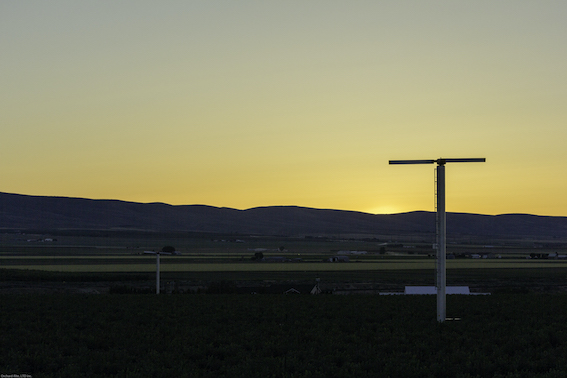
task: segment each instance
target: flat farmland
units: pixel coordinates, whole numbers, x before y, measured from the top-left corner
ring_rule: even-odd
[[[0,276],[5,288],[16,282],[21,286],[52,283],[106,282],[108,287],[118,284],[150,287],[155,284],[156,258],[152,255],[143,254],[147,250],[159,251],[163,246],[172,245],[181,255],[161,255],[160,275],[164,282],[176,282],[187,287],[223,281],[240,282],[313,282],[317,278],[329,285],[363,285],[379,289],[394,287],[399,290],[404,285],[433,285],[435,281],[435,264],[434,251],[425,239],[414,238],[411,242],[397,241],[392,243],[371,239],[299,239],[272,237],[251,237],[240,239],[234,236],[189,237],[156,235],[130,236],[118,235],[58,236],[48,243],[45,235],[4,235],[0,237]],[[459,258],[447,260],[447,284],[452,285],[469,285],[480,290],[506,287],[515,288],[551,288],[555,291],[567,291],[567,259],[541,258],[529,258],[531,254],[567,254],[566,248],[528,248],[529,243],[523,241],[517,245],[486,246],[480,245],[450,245],[448,252],[457,255],[486,254],[496,258]],[[329,262],[329,257],[347,255],[350,262]],[[253,260],[259,255],[264,256],[264,261]]]
[[[435,268],[435,259],[430,259],[405,257],[352,260],[348,262],[323,262],[323,255],[319,261],[285,262],[270,262],[245,260],[223,256],[162,256],[160,260],[160,271],[165,272],[222,272],[293,271],[371,271],[394,270],[431,270]],[[0,264],[3,268],[71,272],[144,272],[155,271],[156,259],[151,255],[135,256],[125,255],[123,256],[44,256],[0,257]],[[520,269],[567,268],[567,260],[532,260],[512,258],[508,259],[463,259],[446,261],[448,271],[459,269]]]

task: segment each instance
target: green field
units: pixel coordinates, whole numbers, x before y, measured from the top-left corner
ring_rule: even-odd
[[[435,268],[434,260],[399,259],[375,261],[359,261],[344,263],[316,262],[289,262],[279,263],[257,262],[219,262],[193,263],[184,258],[172,258],[170,262],[166,256],[161,258],[160,270],[164,272],[239,272],[278,271],[283,272],[306,271],[314,272],[329,271],[371,271],[394,270],[422,270]],[[146,257],[134,258],[128,256],[108,257],[101,257],[94,259],[90,257],[63,257],[55,258],[47,257],[40,259],[36,257],[30,258],[0,258],[1,263],[3,268],[53,271],[66,272],[146,272],[155,271],[155,258]],[[496,269],[567,268],[567,260],[533,260],[517,259],[495,260],[456,260],[447,262],[447,269]]]

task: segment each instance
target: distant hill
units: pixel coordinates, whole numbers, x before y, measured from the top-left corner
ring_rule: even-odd
[[[175,206],[162,203],[139,203],[114,200],[97,200],[78,198],[34,196],[0,193],[0,229],[87,229],[94,230],[129,229],[155,231],[183,231],[272,235],[371,234],[378,235],[420,233],[433,233],[435,228],[435,213],[422,211],[385,215],[375,215],[361,212],[286,206],[259,207],[245,210],[198,205],[187,205]],[[538,216],[523,214],[487,215],[456,213],[447,213],[447,232],[452,235],[466,235],[484,237],[506,236],[567,239],[567,217]]]

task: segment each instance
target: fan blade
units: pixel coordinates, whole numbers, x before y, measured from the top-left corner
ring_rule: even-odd
[[[435,160],[391,160],[390,159],[389,164],[431,164],[435,163]]]
[[[448,158],[444,159],[440,159],[440,160],[444,160],[446,162],[484,162],[487,160],[484,158]]]

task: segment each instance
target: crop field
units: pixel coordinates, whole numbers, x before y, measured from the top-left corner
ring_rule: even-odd
[[[438,324],[435,320],[435,300],[434,296],[238,295],[151,295],[115,294],[111,295],[0,295],[3,312],[0,322],[0,371],[4,374],[26,374],[37,377],[274,377],[564,377],[567,373],[567,295],[501,294],[486,296],[448,296],[447,315],[461,320]]]
[[[370,271],[393,270],[413,270],[434,269],[436,263],[431,259],[383,259],[379,261],[369,261],[359,260],[347,263],[311,262],[286,262],[280,263],[258,262],[244,262],[237,260],[230,262],[225,261],[209,262],[191,262],[191,258],[161,257],[160,270],[164,272],[245,272],[270,271],[309,271],[313,272],[326,271]],[[144,272],[155,271],[155,257],[132,258],[128,256],[102,257],[98,258],[88,257],[63,257],[57,258],[0,258],[0,262],[3,268],[55,271],[66,272]],[[493,260],[456,260],[447,262],[447,269],[498,269],[567,268],[567,260],[535,260],[515,259]]]
[[[435,257],[422,240],[406,247],[365,240],[293,240],[282,238],[253,238],[240,241],[216,238],[144,237],[63,235],[55,242],[38,242],[45,235],[0,236],[0,297],[3,313],[0,322],[0,374],[28,374],[34,377],[171,377],[567,377],[567,259],[546,259],[548,253],[566,254],[565,248],[529,248],[527,243],[514,247],[451,246],[451,253],[490,253],[492,258],[459,258],[447,260],[447,284],[470,286],[472,291],[492,293],[488,296],[447,296],[447,316],[460,320],[437,324],[434,296],[385,296],[360,293],[403,290],[404,285],[433,285]],[[238,294],[238,288],[290,284],[314,284],[317,278],[326,293],[350,293],[359,295],[262,295]],[[161,256],[162,282],[174,282],[177,288],[155,296],[156,257],[142,253],[146,250],[158,250],[165,245],[174,245],[181,255]],[[329,258],[346,252],[350,262],[328,262]],[[291,261],[273,262],[274,257],[284,257]]]

